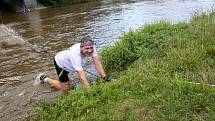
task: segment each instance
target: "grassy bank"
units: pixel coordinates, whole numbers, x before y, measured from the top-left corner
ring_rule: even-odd
[[[90,120],[95,121],[123,120],[132,121],[173,121],[181,120],[188,121],[192,120],[211,121],[215,120],[215,87],[208,85],[209,84],[215,84],[215,13],[211,13],[210,15],[204,15],[196,17],[189,23],[180,23],[172,25],[165,22],[161,22],[145,26],[136,31],[132,31],[123,36],[119,42],[112,46],[103,50],[102,53],[102,59],[106,69],[118,79],[110,83],[97,83],[88,89],[71,90],[68,96],[55,102],[47,104],[42,104],[36,108],[39,113],[36,120],[68,121],[69,120],[86,121]]]

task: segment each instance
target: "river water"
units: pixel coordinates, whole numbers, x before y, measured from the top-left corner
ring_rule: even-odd
[[[3,14],[3,22],[4,26],[1,25],[0,38],[0,50],[1,54],[0,59],[0,121],[12,121],[21,120],[30,115],[34,115],[35,112],[31,105],[31,101],[48,101],[56,99],[64,94],[62,91],[58,91],[52,88],[48,85],[33,86],[33,82],[36,76],[41,72],[45,73],[49,76],[54,76],[55,72],[53,64],[53,56],[59,51],[67,48],[78,41],[85,36],[91,36],[96,43],[99,52],[103,48],[110,45],[119,40],[122,35],[130,30],[135,30],[144,25],[156,22],[161,20],[168,21],[172,23],[183,22],[189,22],[192,17],[195,13],[208,12],[214,9],[215,1],[213,0],[151,0],[147,1],[139,0],[130,0],[124,1],[111,0],[107,1],[86,3],[57,8],[51,8],[37,9],[25,14],[18,13],[12,14]],[[80,82],[75,75],[73,75],[74,83],[77,87],[80,86]],[[90,65],[89,66],[88,70],[96,74],[94,66]],[[87,75],[91,81],[95,78],[91,75]]]

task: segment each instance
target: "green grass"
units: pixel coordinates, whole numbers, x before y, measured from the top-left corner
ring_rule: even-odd
[[[35,120],[66,121],[70,120],[85,121],[107,121],[111,120],[118,121],[200,121],[215,121],[215,87],[209,86],[206,84],[215,84],[215,13],[211,13],[210,15],[195,16],[190,23],[180,23],[172,25],[166,22],[160,22],[145,26],[136,31],[130,31],[125,35],[114,45],[103,50],[101,55],[105,68],[114,76],[118,79],[110,83],[96,83],[88,89],[79,89],[70,91],[69,95],[55,102],[47,104],[41,104],[37,107],[38,113]],[[197,82],[202,84],[193,84],[188,82]]]

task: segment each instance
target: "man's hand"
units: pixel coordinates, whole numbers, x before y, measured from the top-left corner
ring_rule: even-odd
[[[107,82],[111,82],[111,78],[107,76],[106,76],[102,79]]]
[[[83,86],[85,87],[89,87],[89,83],[87,79],[86,78],[85,72],[82,70],[78,70],[80,71],[77,71],[79,77],[82,82]]]

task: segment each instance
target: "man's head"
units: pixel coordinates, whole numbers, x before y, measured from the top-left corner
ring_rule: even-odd
[[[80,44],[81,52],[84,56],[91,56],[93,52],[93,49],[94,43],[91,39],[90,37],[84,37],[86,38],[82,38],[80,42],[81,46]]]

